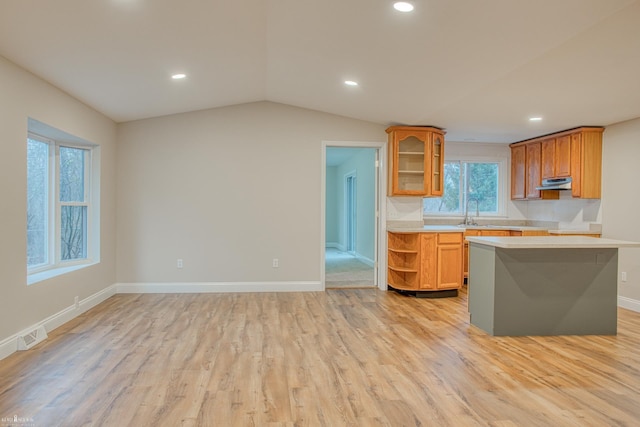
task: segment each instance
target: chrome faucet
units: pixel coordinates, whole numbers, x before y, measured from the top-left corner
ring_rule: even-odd
[[[479,216],[479,203],[477,198],[468,198],[467,201],[465,210],[465,214],[463,222],[464,225],[477,225],[477,223],[473,222],[473,218],[468,215],[469,205],[470,201],[474,201],[476,205],[476,220]]]

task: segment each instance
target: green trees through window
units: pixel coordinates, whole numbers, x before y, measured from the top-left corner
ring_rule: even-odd
[[[49,263],[48,250],[49,241],[48,237],[49,207],[48,199],[49,189],[49,144],[32,139],[28,139],[27,144],[27,264],[29,268]]]
[[[468,200],[473,199],[478,200],[478,209],[481,213],[498,215],[499,207],[499,176],[500,164],[496,162],[480,162],[446,161],[444,169],[444,191],[442,197],[434,198],[425,198],[423,205],[425,214],[440,213],[438,214],[448,213],[456,215],[463,215]],[[475,203],[471,207],[475,210]]]
[[[65,146],[44,138],[30,135],[27,141],[27,266],[29,270],[51,268],[61,261],[82,260],[88,258],[88,224],[90,204],[89,183],[90,149]]]
[[[59,157],[60,161],[59,168],[60,185],[59,192],[60,201],[61,235],[61,260],[81,259],[86,258],[87,250],[86,240],[87,232],[87,211],[88,207],[86,202],[85,167],[88,150],[61,146],[59,150]]]

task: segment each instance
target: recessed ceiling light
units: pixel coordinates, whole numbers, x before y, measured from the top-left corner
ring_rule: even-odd
[[[395,2],[393,6],[397,11],[404,12],[409,12],[413,11],[414,7],[411,3],[405,2]]]
[[[180,73],[176,74],[171,75],[172,79],[177,80],[186,78],[186,74]]]
[[[541,121],[542,119],[542,117],[533,117],[529,118],[529,121]]]
[[[354,81],[350,80],[346,80],[344,83],[345,85],[352,86],[358,86],[358,83]]]

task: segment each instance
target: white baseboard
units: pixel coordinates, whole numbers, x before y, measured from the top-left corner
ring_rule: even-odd
[[[355,255],[354,253],[355,258],[368,265],[372,267],[374,267],[375,264],[373,260],[360,254],[356,252]],[[327,242],[325,245],[326,248],[334,248],[342,252],[346,252],[346,250],[344,246],[338,243],[334,242]]]
[[[371,267],[373,267],[375,266],[375,262],[371,259],[360,254],[356,253],[355,255],[358,260],[366,264]]]
[[[303,281],[299,282],[216,282],[170,283],[119,283],[115,285],[118,293],[222,293],[245,292],[293,292],[324,291],[321,282],[317,281]]]
[[[8,338],[0,342],[0,360],[5,358],[17,351],[18,346],[17,341],[18,343],[18,335],[16,335]]]
[[[333,248],[343,252],[345,251],[345,246],[337,242],[326,242],[325,244],[325,248]]]
[[[72,305],[26,329],[0,342],[0,361],[18,350],[18,338],[42,326],[49,332],[87,311],[117,293],[220,293],[243,292],[290,292],[323,291],[322,283],[318,281],[302,281],[298,282],[240,282],[218,283],[117,283],[79,302],[78,306]]]
[[[0,360],[7,357],[18,350],[18,338],[40,327],[44,327],[46,332],[48,333],[65,323],[69,321],[104,301],[116,293],[116,286],[112,285],[102,290],[97,293],[79,301],[78,306],[72,305],[26,329],[0,342]]]
[[[640,312],[640,301],[626,297],[618,296],[618,306],[622,308],[623,308],[637,312]]]

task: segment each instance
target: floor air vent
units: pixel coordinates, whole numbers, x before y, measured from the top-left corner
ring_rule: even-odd
[[[31,348],[39,343],[43,341],[47,338],[47,334],[45,330],[44,326],[40,326],[29,333],[23,335],[18,337],[18,350],[27,350]]]

